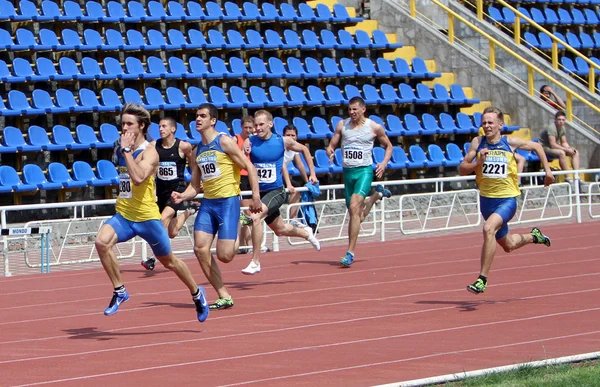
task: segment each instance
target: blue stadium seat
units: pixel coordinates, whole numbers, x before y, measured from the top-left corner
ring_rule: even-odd
[[[439,121],[441,129],[441,133],[444,134],[455,134],[459,133],[460,130],[456,124],[453,117],[449,114],[444,112],[439,115]]]
[[[117,170],[115,166],[111,161],[105,160],[98,160],[96,166],[96,172],[97,176],[100,181],[106,181],[111,182],[106,185],[118,185],[119,181],[119,178]]]
[[[48,79],[44,77],[37,75],[32,68],[30,60],[25,59],[16,57],[13,61],[13,72],[15,76],[28,82],[32,82],[47,81]]]
[[[501,11],[500,10],[493,6],[489,6],[488,9],[488,14],[494,23],[504,23],[505,21],[504,16],[503,16]]]
[[[462,86],[456,84],[452,84],[451,86],[450,84],[450,94],[453,101],[455,101],[454,103],[462,105],[472,105],[480,102],[480,100],[478,99],[471,99],[467,98]]]
[[[32,93],[32,107],[44,113],[51,114],[58,114],[67,113],[71,110],[69,108],[65,107],[56,106],[50,95],[46,90],[40,89],[34,89]]]
[[[77,143],[74,138],[69,128],[62,125],[55,125],[52,130],[53,143],[59,145],[63,146],[69,150],[90,150],[90,144],[85,144]]]
[[[584,49],[590,49],[588,50],[594,49],[596,45],[595,44],[593,39],[592,36],[584,32],[580,32],[579,35],[579,39],[581,43],[581,48]]]
[[[320,102],[316,101],[309,101],[306,97],[303,90],[297,86],[293,85],[288,88],[289,98],[289,102],[288,106],[313,106],[318,105],[323,103],[323,101]],[[279,100],[272,97],[274,103]]]
[[[559,24],[559,20],[558,16],[555,11],[551,8],[548,7],[544,9],[544,15],[546,20],[546,24],[551,25],[557,25]]]
[[[324,149],[317,149],[314,154],[315,172],[317,174],[325,174],[333,171],[332,165],[330,164],[329,159]]]
[[[424,129],[423,135],[446,134],[450,133],[445,133],[439,125],[435,117],[429,113],[424,113],[421,117],[422,125]]]
[[[393,86],[388,84],[382,84],[380,90],[382,99],[386,101],[390,104],[402,104],[407,102],[403,100],[398,96],[398,95]]]
[[[446,151],[447,159],[446,166],[457,166],[461,163],[464,158],[464,157],[460,149],[456,144],[452,143],[448,143],[447,145],[446,143]]]
[[[439,96],[437,92],[433,93],[431,89],[426,85],[422,83],[418,83],[416,87],[416,93],[417,98],[428,102],[425,103],[436,104],[445,104],[450,103],[450,99],[444,86],[436,84],[434,86],[434,91],[437,91],[439,86],[440,86],[446,91],[446,95]]]
[[[326,97],[326,103],[329,105],[337,106],[338,105],[345,104],[347,100],[344,96],[342,92],[337,86],[333,85],[328,85],[325,87]]]
[[[413,167],[420,168],[424,168],[435,167],[438,165],[431,165],[431,163],[428,159],[423,149],[418,145],[410,145],[409,150],[410,158],[413,164]]]
[[[18,7],[19,12],[15,16],[14,21],[27,22],[35,21],[39,21],[39,15],[36,4],[30,1],[26,0],[21,0],[19,3],[19,9]]]
[[[5,61],[4,60],[0,60],[0,81],[3,82],[7,83],[18,82],[22,82],[25,80],[20,80],[12,74]]]
[[[398,87],[398,93],[401,99],[407,103],[426,104],[430,102],[426,99],[422,99],[417,97],[414,91],[410,85],[405,83],[401,83]]]
[[[5,165],[1,165],[0,168],[0,186],[7,187],[11,187],[13,191],[18,192],[28,192],[35,191],[38,189],[36,185],[32,184],[24,184],[21,180],[17,172],[13,167]]]
[[[148,130],[147,134],[150,138],[152,141],[156,141],[160,139],[160,132],[158,123],[152,122]]]
[[[429,71],[425,62],[422,58],[416,57],[411,60],[412,66],[412,70],[418,77],[422,77],[426,79],[431,79],[440,77],[442,73],[436,72],[431,72]]]
[[[410,162],[403,148],[399,146],[394,146],[392,150],[392,157],[389,164],[390,168],[395,169],[402,169],[409,168],[409,164]]]
[[[406,136],[419,136],[423,134],[425,130],[421,125],[420,121],[415,115],[411,114],[405,114],[404,119],[404,123],[406,130],[403,135]]]
[[[29,104],[27,96],[23,92],[16,90],[10,90],[8,94],[8,102],[11,110],[12,110],[20,115],[41,115],[45,114],[44,110],[40,109],[35,109]]]
[[[122,90],[123,102],[124,104],[129,103],[137,103],[145,106],[147,105],[140,94],[136,89],[130,88],[125,88]]]
[[[105,123],[100,126],[99,133],[99,140],[98,147],[105,148],[109,148],[114,147],[116,141],[120,138],[120,134],[118,128],[111,124]]]
[[[572,59],[568,57],[561,57],[560,59],[561,63],[565,72],[573,74],[578,74],[578,71]]]
[[[312,117],[312,127],[315,133],[313,138],[317,139],[332,138],[333,133],[326,120],[318,116]]]
[[[336,148],[334,152],[334,164],[332,167],[332,172],[334,173],[338,173],[343,171],[343,162],[342,149],[340,148]]]
[[[436,144],[429,144],[427,150],[427,156],[429,163],[429,167],[447,166],[447,160],[441,148]]]
[[[83,145],[89,148],[113,148],[114,143],[105,143],[100,141],[96,135],[93,128],[88,125],[83,124],[79,124],[76,128],[76,134],[75,143]]]
[[[250,73],[243,60],[239,58],[235,57],[231,57],[229,60],[229,64],[230,72],[231,76],[238,78],[262,78],[262,76],[257,76]]]
[[[583,59],[580,57],[576,57],[575,60],[575,65],[577,69],[577,73],[582,76],[586,76],[589,74],[590,68],[589,64]]]
[[[255,104],[259,104],[263,107],[267,107],[270,103],[269,98],[266,93],[264,88],[255,86],[251,86],[249,90],[250,96],[250,100]]]
[[[194,86],[190,86],[187,91],[188,93],[188,97],[190,104],[188,105],[194,108],[195,108],[200,105],[208,102],[205,93],[203,89]]]
[[[53,151],[61,151],[66,150],[66,146],[57,144],[51,142],[45,129],[37,125],[33,125],[28,128],[28,139],[30,144],[37,147],[41,147],[42,150]]]
[[[107,186],[112,184],[112,181],[108,179],[101,179],[97,177],[92,168],[87,162],[83,161],[75,161],[72,167],[74,179],[77,182],[85,182],[86,185],[95,186],[93,187]]]
[[[255,79],[272,78],[270,79],[277,78],[285,78],[285,74],[272,74],[267,68],[263,59],[256,57],[251,57],[248,62],[249,72],[249,77]]]
[[[103,88],[100,93],[102,104],[99,103],[98,99],[94,93],[90,90],[82,89],[80,91],[80,100],[84,106],[88,106],[92,107],[96,111],[113,111],[120,110],[122,104],[119,96],[115,90],[107,88]],[[85,93],[81,93],[85,91]]]
[[[281,117],[274,117],[273,124],[274,122],[273,130],[274,128],[275,133],[280,134],[278,135],[283,135],[283,130],[285,126],[289,125],[288,121],[285,119]]]
[[[373,161],[372,166],[374,170],[376,169],[377,165],[382,163],[385,157],[385,151],[382,147],[376,146],[373,149],[372,155]],[[390,168],[391,168],[388,163],[385,169]]]
[[[313,85],[309,85],[307,89],[307,94],[308,98],[311,102],[314,101],[320,101],[321,104],[326,105],[334,105],[336,101],[329,101],[325,96],[321,88]]]
[[[387,124],[385,127],[387,131],[386,134],[390,137],[396,137],[405,135],[406,130],[399,117],[391,114],[386,117]]]
[[[585,8],[583,11],[586,20],[588,25],[597,25],[600,21],[599,16],[594,10],[589,8]]]
[[[464,155],[466,156],[469,150],[470,146],[470,140],[469,142],[465,142],[463,145],[463,147]]]
[[[3,130],[3,138],[4,142],[3,147],[3,151],[6,152],[12,151],[13,152],[40,152],[42,149],[42,147],[38,145],[33,145],[26,142],[20,129],[10,126],[6,126]]]
[[[62,88],[57,90],[55,94],[57,107],[58,106],[62,108],[68,109],[69,112],[74,112],[78,113],[81,112],[88,111],[88,109],[77,102],[74,96],[71,91]]]
[[[12,50],[12,48],[14,44],[11,34],[7,31],[3,29],[0,29],[0,49],[7,50]]]
[[[294,117],[292,121],[293,125],[297,128],[298,134],[298,139],[301,140],[309,140],[313,138],[314,138],[314,133],[311,131],[309,126],[307,122],[304,118],[300,117]]]
[[[23,182],[24,184],[36,186],[39,190],[54,190],[62,188],[62,184],[49,182],[41,168],[36,164],[28,164],[23,167]]]
[[[245,90],[237,86],[231,86],[229,90],[231,100],[233,105],[232,107],[236,107],[240,106],[246,108],[257,109],[263,107],[263,105],[260,101],[256,103],[254,103],[249,100]]]
[[[523,33],[523,37],[525,41],[527,46],[531,48],[535,48],[540,49],[540,43],[538,39],[535,34],[528,32]]]
[[[418,74],[413,71],[406,61],[402,58],[398,58],[394,59],[394,66],[397,76],[401,77],[414,78],[424,78],[424,75]]]
[[[530,13],[532,20],[538,24],[542,25],[546,24],[546,19],[544,13],[539,9],[535,7],[531,7],[530,12]]]

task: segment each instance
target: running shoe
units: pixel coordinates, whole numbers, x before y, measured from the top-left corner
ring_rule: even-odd
[[[147,270],[153,271],[152,270],[155,268],[156,260],[154,257],[150,257],[152,258],[149,258],[145,261],[141,261],[141,265]]]
[[[393,195],[392,194],[390,190],[385,188],[383,185],[378,184],[376,187],[376,192],[381,193],[383,197],[389,198]]]
[[[198,321],[203,322],[207,319],[209,312],[209,306],[206,297],[205,291],[203,287],[199,286],[199,292],[198,296],[192,298],[196,307]]]
[[[483,293],[486,289],[486,285],[482,279],[478,278],[473,284],[469,285],[466,287],[468,291],[474,294],[478,294]]]
[[[234,304],[233,300],[230,296],[229,298],[219,298],[212,304],[208,307],[212,310],[226,309],[232,307]]]
[[[249,216],[243,213],[241,213],[239,219],[242,225],[245,226],[251,225],[253,223],[253,219]]]
[[[534,238],[534,243],[543,243],[545,246],[550,247],[551,245],[551,241],[549,237],[543,234],[542,233],[537,227],[534,227],[530,232],[531,234]]]
[[[346,254],[345,256],[341,258],[340,263],[345,267],[350,267],[354,260],[354,254],[350,252],[346,252]]]
[[[261,267],[259,262],[257,265],[254,261],[251,261],[247,267],[242,270],[242,273],[248,275],[253,275],[260,272],[261,271]]]
[[[118,311],[119,307],[120,304],[125,302],[129,300],[129,296],[128,291],[124,290],[121,292],[113,292],[113,295],[108,307],[104,310],[104,315],[109,316],[114,314]]]
[[[320,243],[316,237],[315,238],[314,233],[311,227],[309,226],[304,226],[304,229],[307,231],[308,235],[307,239],[315,249],[315,250],[320,251],[321,247],[320,248]]]

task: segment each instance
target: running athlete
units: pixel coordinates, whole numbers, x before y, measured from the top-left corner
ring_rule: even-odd
[[[309,180],[306,170],[298,152],[294,151],[290,149],[286,149],[284,156],[284,164],[282,169],[284,181],[287,187],[289,194],[289,204],[298,203],[301,198],[301,192],[296,192],[295,188],[303,187]],[[297,141],[297,128],[292,125],[288,125],[283,128],[283,137],[289,137],[295,141]],[[293,177],[289,175],[287,165],[292,161],[300,173],[299,177]],[[296,218],[299,207],[297,206],[292,206],[289,212],[289,218],[292,219]]]
[[[273,117],[267,110],[259,110],[255,114],[256,135],[247,139],[244,147],[250,155],[251,160],[257,171],[260,190],[260,197],[262,201],[262,210],[251,217],[242,217],[242,223],[252,224],[253,257],[251,263],[241,272],[251,275],[261,271],[259,256],[263,234],[262,223],[263,219],[277,236],[301,237],[310,242],[316,250],[320,250],[320,243],[315,237],[311,227],[297,227],[281,219],[280,208],[287,200],[287,194],[283,185],[282,170],[285,150],[287,149],[303,153],[310,170],[309,181],[314,184],[318,182],[314,170],[314,164],[307,148],[289,137],[283,137],[272,132]]]
[[[385,149],[385,156],[381,163],[377,164],[375,174],[377,178],[381,178],[391,157],[393,147],[382,126],[365,117],[366,105],[363,99],[359,97],[354,97],[349,101],[348,108],[350,118],[339,122],[329,145],[326,150],[328,156],[332,162],[336,148],[341,139],[342,153],[342,160],[346,205],[349,210],[350,216],[348,232],[349,236],[348,249],[345,256],[341,258],[340,263],[345,267],[349,267],[354,262],[354,252],[360,230],[360,225],[368,215],[373,205],[382,197],[391,197],[391,192],[380,185],[376,185],[376,193],[367,198],[373,180],[372,153],[375,137]]]
[[[216,256],[221,262],[228,263],[234,258],[240,243],[237,239],[240,210],[240,167],[247,170],[253,194],[249,207],[251,212],[258,212],[261,208],[258,181],[254,166],[237,146],[235,140],[215,130],[218,111],[214,105],[206,103],[199,106],[196,115],[196,129],[202,134],[202,142],[198,147],[195,161],[192,167],[192,182],[183,193],[173,192],[171,197],[175,203],[193,199],[199,193],[201,180],[203,184],[204,196],[197,214],[194,226],[194,252],[206,277],[220,297],[211,305],[209,309],[220,309],[232,307],[234,302],[224,285],[218,265],[210,249],[217,232]]]
[[[241,133],[235,136],[237,141],[238,146],[242,151],[245,140],[255,133],[254,117],[247,115],[241,118],[241,123],[242,129]],[[249,226],[242,226],[240,233],[240,245],[245,246],[249,246],[251,242]],[[240,172],[240,182],[241,180],[240,189],[243,191],[247,191],[251,190],[248,177],[248,173],[244,168]],[[246,208],[249,204],[249,199],[242,199],[241,205]],[[244,254],[248,253],[248,250],[246,247],[240,248],[239,253]]]
[[[122,134],[117,154],[119,165],[119,195],[116,201],[116,214],[102,226],[96,238],[95,245],[102,264],[114,287],[113,295],[108,307],[104,310],[104,315],[111,315],[117,312],[121,303],[126,302],[129,298],[121,277],[120,268],[113,249],[116,244],[138,236],[148,242],[156,257],[166,268],[174,272],[189,289],[196,307],[198,321],[203,322],[208,316],[209,310],[204,289],[196,284],[187,265],[173,254],[167,232],[161,221],[161,215],[154,199],[155,182],[154,177],[159,164],[159,157],[154,147],[147,142],[144,136],[150,125],[150,113],[140,105],[128,103],[123,108],[121,115]]]
[[[172,191],[183,192],[186,188],[184,173],[187,161],[191,166],[194,162],[193,150],[192,144],[175,138],[176,127],[177,123],[173,118],[163,118],[159,123],[160,139],[153,143],[159,156],[159,165],[156,177],[156,188],[157,202],[162,218],[162,222],[168,232],[170,238],[176,237],[188,218],[196,212],[198,206],[193,201],[183,210],[184,203],[175,204],[171,200]],[[151,257],[141,262],[142,266],[148,270],[153,270],[155,265],[155,258]]]
[[[511,136],[501,136],[501,129],[503,125],[503,113],[497,108],[489,107],[484,110],[481,124],[486,135],[477,137],[472,141],[469,149],[464,159],[459,166],[459,175],[467,175],[475,171],[477,184],[480,191],[480,210],[485,222],[483,228],[483,236],[484,240],[481,255],[481,266],[480,275],[474,283],[466,287],[468,291],[475,294],[483,293],[486,289],[487,283],[487,278],[495,253],[497,243],[508,253],[530,243],[543,244],[549,247],[551,243],[550,238],[543,234],[537,227],[533,228],[529,234],[513,234],[509,232],[508,223],[516,213],[517,205],[516,197],[521,196],[517,181],[517,165],[514,155],[517,148],[536,152],[546,173],[544,183],[546,187],[555,182],[544,151],[540,144]]]

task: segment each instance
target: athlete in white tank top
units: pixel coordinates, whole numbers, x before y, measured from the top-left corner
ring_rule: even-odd
[[[366,166],[370,166],[372,163],[372,151],[374,144],[374,137],[370,119],[365,118],[363,125],[359,128],[353,129],[351,125],[351,119],[349,118],[344,120],[341,133],[342,137],[342,154],[343,158],[342,165],[345,168],[352,168]]]

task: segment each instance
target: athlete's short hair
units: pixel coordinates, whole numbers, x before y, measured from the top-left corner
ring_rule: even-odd
[[[151,116],[148,110],[139,104],[133,103],[126,103],[123,107],[121,113],[121,119],[126,114],[135,116],[137,122],[142,128],[142,133],[146,134],[149,128],[151,121]]]
[[[272,122],[273,120],[273,116],[269,111],[261,109],[261,110],[256,111],[254,115],[254,118],[256,118],[259,116],[265,116],[268,120]]]
[[[200,105],[199,104],[198,110],[204,109],[208,110],[210,117],[213,118],[218,119],[218,109],[213,104],[209,103],[204,103]]]
[[[357,103],[362,107],[365,107],[366,105],[366,104],[363,98],[359,97],[360,96],[355,96],[349,100],[348,105],[354,104]]]
[[[504,122],[504,119],[503,114],[501,110],[495,107],[488,107],[486,108],[485,108],[482,114],[494,113],[496,114],[499,121]]]
[[[298,131],[296,127],[294,125],[290,124],[288,125],[286,125],[283,129],[283,133],[284,137],[286,133],[288,131],[294,131],[296,133],[296,137],[298,135]]]
[[[177,121],[172,117],[165,117],[160,120],[161,121],[167,121],[169,126],[177,128]]]
[[[246,115],[242,117],[241,122],[241,126],[243,127],[246,123],[250,123],[254,126],[255,124],[254,117],[250,115]]]

